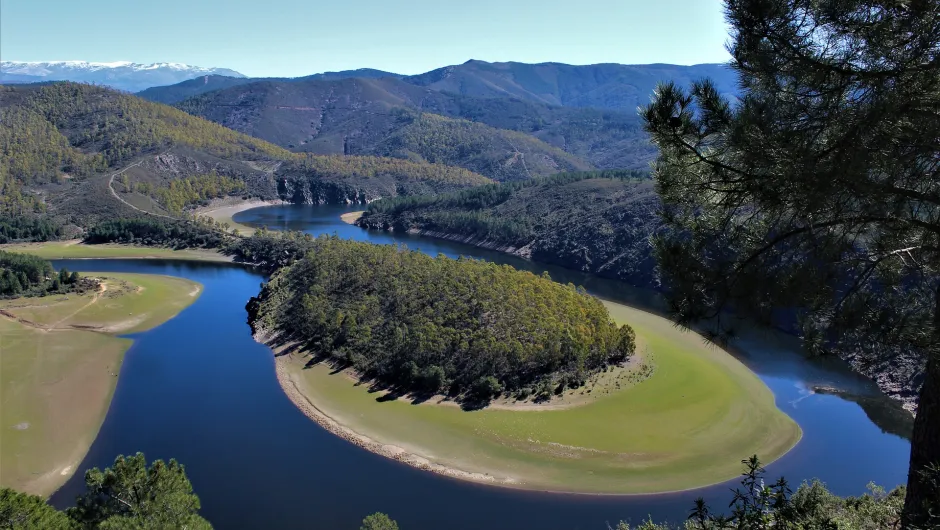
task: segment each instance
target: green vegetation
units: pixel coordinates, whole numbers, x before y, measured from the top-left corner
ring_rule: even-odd
[[[940,469],[940,171],[940,121],[935,116],[940,104],[940,3],[876,3],[854,0],[835,2],[728,1],[725,9],[733,31],[729,49],[744,92],[737,105],[724,98],[709,80],[696,83],[687,91],[673,84],[663,85],[643,112],[646,126],[661,154],[654,173],[664,206],[665,229],[654,245],[675,319],[683,323],[707,321],[719,336],[728,332],[720,316],[727,308],[777,325],[792,325],[810,352],[843,354],[865,373],[884,377],[895,393],[917,407],[902,527],[935,527],[939,523],[926,504],[937,495],[925,478],[928,469]]]
[[[482,410],[466,412],[447,399],[395,399],[397,392],[374,392],[325,363],[312,364],[310,357],[295,354],[277,358],[286,374],[281,381],[290,396],[296,389],[303,397],[291,397],[302,408],[306,402],[350,431],[375,441],[377,446],[397,447],[446,468],[478,474],[469,478],[512,487],[598,493],[650,493],[695,488],[735,477],[741,454],[756,454],[771,462],[792,448],[801,436],[799,426],[776,407],[773,394],[745,365],[692,332],[677,328],[668,320],[621,305],[604,302],[616,323],[628,323],[636,331],[637,353],[628,365],[595,375],[581,388],[568,390],[545,404],[501,399]]]
[[[49,262],[39,257],[27,254],[13,253],[0,250],[0,298],[23,296],[41,296],[55,294],[64,294],[75,291],[82,293],[87,290],[97,288],[96,282],[82,281],[77,272],[71,273],[64,267],[57,274]]]
[[[255,264],[267,272],[273,272],[292,263],[296,260],[304,256],[315,247],[314,239],[311,235],[298,232],[269,231],[263,228],[255,231],[251,236],[234,240],[223,250],[239,262]]]
[[[245,136],[215,124],[195,118],[175,109],[98,86],[67,82],[33,86],[3,86],[3,124],[0,128],[0,166],[18,181],[29,182],[36,179],[57,180],[63,172],[75,176],[83,176],[112,167],[143,153],[155,151],[176,144],[187,145],[222,157],[288,159],[291,153],[266,142]]]
[[[648,239],[660,226],[658,197],[645,173],[637,171],[603,171],[562,174],[533,180],[492,185],[446,194],[385,199],[372,203],[356,224],[366,228],[402,230],[415,229],[467,238],[473,242],[505,248],[532,259],[629,281],[640,286],[654,286],[653,264]]]
[[[241,194],[245,192],[247,188],[245,183],[241,180],[212,173],[205,175],[198,175],[170,181],[167,185],[155,186],[148,182],[134,183],[133,190],[144,195],[152,197],[159,201],[164,208],[171,213],[177,215],[181,214],[184,208],[211,199]],[[130,188],[131,184],[125,184],[125,188]]]
[[[43,497],[22,493],[9,488],[0,488],[0,526],[6,529],[17,530],[76,530],[76,525],[65,513],[57,510],[48,504]]]
[[[168,248],[118,244],[102,244],[89,245],[74,241],[60,241],[41,243],[4,244],[0,250],[11,252],[32,254],[47,259],[59,259],[108,258],[158,258],[188,260],[223,261],[230,261],[230,259],[214,250],[206,249],[195,249],[175,250]]]
[[[527,179],[563,171],[591,170],[591,165],[576,157],[523,133],[492,128],[484,124],[427,113],[410,114],[403,111],[400,115],[400,128],[393,132],[374,148],[374,154],[417,160],[466,168],[499,181]]]
[[[399,180],[420,180],[438,183],[465,186],[477,186],[491,183],[491,180],[481,175],[462,168],[432,163],[419,163],[393,158],[362,156],[318,156],[306,155],[290,165],[289,171],[299,170],[311,176],[324,179],[337,178],[356,178],[369,179],[387,175]]]
[[[0,300],[0,414],[8,427],[0,431],[0,459],[3,463],[0,485],[46,496],[67,480],[92,444],[108,409],[124,354],[133,341],[114,335],[147,330],[165,322],[194,301],[200,292],[198,284],[179,278],[132,274],[91,274],[87,277],[98,279],[98,289],[53,296]]]
[[[307,255],[274,275],[253,305],[255,327],[280,332],[303,343],[314,353],[352,366],[362,375],[407,391],[424,394],[447,393],[473,403],[484,403],[504,392],[532,394],[538,389],[580,387],[591,374],[627,360],[634,351],[634,334],[629,326],[614,326],[601,302],[570,285],[563,286],[533,274],[482,261],[430,257],[422,253],[397,248],[322,237],[312,241]]]
[[[385,513],[378,512],[364,518],[361,525],[360,530],[399,530],[397,523],[389,518]]]
[[[84,242],[88,244],[114,243],[137,244],[147,246],[163,246],[175,249],[198,248],[221,248],[232,237],[214,225],[210,226],[208,222],[192,221],[177,221],[151,217],[107,220],[92,227],[85,236]]]
[[[298,203],[322,203],[331,204],[364,203],[383,197],[445,192],[491,183],[489,179],[461,168],[398,159],[360,156],[320,156],[306,155],[291,163],[283,164],[276,173],[279,197]]]
[[[25,213],[18,215],[6,215],[0,214],[0,244],[4,244],[19,241],[47,241],[57,239],[63,235],[63,229],[61,224],[51,220],[30,215]],[[0,189],[0,195],[4,194]],[[3,211],[2,205],[0,211]]]
[[[8,488],[0,489],[0,527],[19,530],[166,530],[170,529],[211,530],[210,523],[198,515],[200,504],[182,465],[171,459],[168,464],[158,459],[148,467],[144,454],[139,453],[131,457],[117,456],[113,466],[102,471],[95,467],[85,473],[85,492],[78,498],[77,506],[61,512],[46,503],[42,497],[21,493]]]

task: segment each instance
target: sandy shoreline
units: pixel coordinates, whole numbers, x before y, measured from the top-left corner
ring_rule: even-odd
[[[341,215],[340,217],[342,221],[348,224],[353,224],[366,212],[362,211],[356,211],[354,212],[348,212]]]
[[[239,202],[232,204],[226,204],[225,201],[194,210],[193,213],[202,216],[207,216],[219,222],[226,223],[243,235],[250,235],[254,233],[254,228],[236,223],[233,219],[234,215],[244,211],[259,207],[289,204],[285,201],[281,200],[251,200],[249,201]]]
[[[393,459],[419,469],[458,479],[497,485],[511,486],[520,484],[512,479],[500,479],[488,474],[468,472],[434,463],[425,458],[407,451],[399,446],[384,444],[356,432],[343,425],[325,413],[309,400],[297,386],[297,382],[292,376],[288,367],[291,355],[280,355],[275,357],[275,369],[278,381],[284,392],[297,408],[312,420],[329,432],[366,450],[384,457]],[[265,342],[256,337],[259,342]]]

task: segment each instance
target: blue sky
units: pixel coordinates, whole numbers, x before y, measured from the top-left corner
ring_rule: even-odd
[[[719,0],[369,0],[0,0],[0,57],[4,60],[63,60],[157,62],[172,62],[232,68],[250,76],[298,76],[317,72],[370,67],[408,75],[472,59],[492,61],[555,62],[578,64],[613,62],[629,64],[662,63],[689,64],[727,61],[727,32]]]

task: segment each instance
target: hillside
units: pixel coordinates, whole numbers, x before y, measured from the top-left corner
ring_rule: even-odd
[[[0,95],[4,104],[0,111],[0,210],[5,238],[42,237],[62,233],[54,227],[9,221],[18,216],[44,216],[84,228],[100,219],[141,215],[141,211],[177,217],[186,208],[219,196],[230,195],[268,199],[279,198],[274,173],[284,163],[304,158],[274,145],[168,107],[102,87],[66,82],[41,85],[0,86]],[[367,172],[368,163],[320,161],[320,166],[331,165],[348,168],[330,173],[328,177],[372,198],[407,193],[410,188],[416,193],[442,192],[487,182],[486,178],[458,169],[402,161],[374,163]],[[389,182],[409,181],[409,186],[372,187],[377,167],[382,168],[378,173]],[[433,181],[427,187],[414,182]]]
[[[355,70],[332,72],[326,72],[298,78],[259,78],[231,77],[219,75],[210,75],[202,76],[171,85],[157,86],[140,91],[136,95],[148,100],[171,105],[201,94],[227,88],[261,81],[286,82],[312,80],[339,80],[353,78],[362,78],[366,79],[387,77],[402,78],[397,74],[372,69],[365,68]]]
[[[138,174],[147,170],[172,178],[213,171],[234,176],[263,174],[246,163],[286,160],[294,155],[284,149],[186,114],[174,108],[153,103],[103,87],[66,82],[53,84],[0,86],[0,97],[4,103],[0,111],[0,187],[3,191],[0,209],[4,212],[35,212],[51,208],[58,214],[73,214],[79,216],[116,215],[126,208],[108,195],[106,173],[124,167],[144,155],[164,153],[164,160],[173,160],[173,166],[146,164],[134,168]]]
[[[277,194],[280,199],[299,204],[319,204],[368,203],[381,198],[439,193],[462,188],[491,184],[492,180],[462,168],[390,158],[350,156],[329,156],[305,155],[295,161],[281,165],[274,175],[277,185]]]
[[[150,87],[168,85],[201,76],[214,76],[245,77],[238,72],[223,68],[208,68],[176,63],[164,63],[142,64],[126,62],[101,63],[80,61],[28,62],[12,61],[1,61],[0,66],[0,83],[6,84],[57,81],[68,81],[99,84],[130,92],[136,92]]]
[[[200,94],[213,91],[255,82],[254,78],[224,76],[218,75],[205,75],[170,85],[151,87],[136,93],[135,95],[150,101],[171,105]]]
[[[661,64],[639,65],[601,64],[580,66],[557,63],[530,64],[513,62],[498,63],[470,60],[463,64],[444,67],[422,74],[405,78],[407,82],[439,91],[478,97],[513,97],[529,101],[573,107],[588,107],[635,112],[638,106],[647,103],[658,82],[670,80],[684,86],[697,79],[709,77],[715,82],[720,92],[731,95],[738,92],[736,74],[723,64],[706,64],[687,66]]]
[[[639,286],[649,287],[655,284],[653,272],[654,264],[648,239],[660,225],[658,213],[659,201],[652,182],[639,172],[611,172],[565,174],[530,181],[486,186],[444,195],[383,200],[372,204],[356,224],[367,228],[393,230],[412,230],[506,251],[538,261],[628,281]]]
[[[422,116],[418,111],[424,106],[442,110],[458,110],[452,96],[433,92],[390,78],[370,79],[263,81],[212,92],[186,100],[178,105],[182,110],[293,150],[321,154],[373,155],[392,156],[457,165],[499,180],[545,175],[565,170],[589,169],[591,164],[535,138],[477,123]],[[508,121],[497,112],[488,112],[493,120]]]

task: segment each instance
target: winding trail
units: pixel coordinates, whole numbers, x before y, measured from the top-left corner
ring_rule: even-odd
[[[26,319],[19,317],[8,310],[0,309],[0,315],[19,324],[44,332],[63,330],[72,330],[76,329],[88,331],[99,331],[93,327],[66,325],[62,324],[96,303],[97,303],[101,295],[108,290],[107,284],[102,282],[90,301],[73,312],[53,324],[45,325]]]
[[[172,220],[178,220],[177,218],[140,209],[122,198],[117,194],[113,188],[113,181],[115,177],[122,174],[131,168],[140,166],[146,159],[145,158],[120,170],[120,171],[113,173],[110,177],[108,183],[108,188],[113,197],[127,206],[137,211],[145,214]]]

